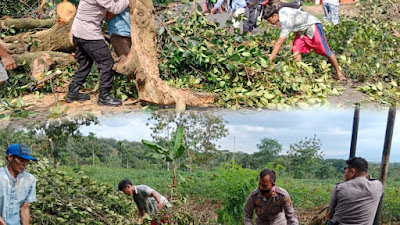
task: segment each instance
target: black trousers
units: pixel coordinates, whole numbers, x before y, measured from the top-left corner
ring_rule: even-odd
[[[246,19],[243,24],[243,31],[246,32],[250,32],[256,27],[257,19],[257,7],[246,7],[245,12]]]
[[[74,41],[77,45],[75,58],[79,64],[79,66],[74,75],[72,79],[72,83],[82,86],[85,82],[94,62],[96,62],[97,67],[99,68],[100,78],[99,77],[100,82],[99,89],[111,89],[113,82],[113,73],[112,69],[114,62],[110,51],[104,40],[86,40],[74,37]]]

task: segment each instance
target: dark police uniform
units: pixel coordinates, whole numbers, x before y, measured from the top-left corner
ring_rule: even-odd
[[[254,211],[255,211],[256,215],[255,221],[255,225],[281,225],[285,224],[294,225],[299,225],[298,220],[296,215],[289,195],[287,191],[277,186],[274,186],[271,191],[271,196],[268,198],[263,195],[259,189],[252,191],[249,196],[244,207],[245,225],[251,225]]]

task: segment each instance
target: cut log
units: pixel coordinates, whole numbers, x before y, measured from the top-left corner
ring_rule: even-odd
[[[21,54],[27,52],[53,51],[72,52],[76,49],[69,40],[69,36],[73,20],[69,22],[61,24],[61,25],[57,23],[49,29],[37,32],[31,32],[23,33],[13,36],[6,36],[4,40],[7,49],[10,54]]]
[[[139,100],[157,104],[166,105],[176,104],[176,111],[180,112],[185,110],[186,106],[206,106],[214,101],[216,96],[212,94],[196,93],[189,89],[181,89],[169,87],[160,77],[156,48],[156,29],[154,17],[154,8],[152,0],[131,0],[130,3],[131,36],[132,42],[131,50],[126,59],[115,64],[114,69],[118,72],[125,75],[136,74],[136,86],[138,90]]]
[[[76,13],[76,9],[75,5],[70,2],[69,2],[66,0],[64,0],[64,1],[58,4],[57,8],[56,12],[57,11],[58,22],[61,26],[61,24],[70,22],[74,17]]]
[[[45,28],[49,28],[53,26],[56,22],[57,21],[55,18],[47,19],[42,19],[22,18],[18,18],[20,19],[12,18],[7,18],[3,19],[0,19],[0,23],[3,28],[13,26],[13,28],[20,29],[26,29]]]
[[[46,52],[26,53],[12,56],[18,65],[28,64],[30,68],[30,74],[37,82],[43,78],[43,74],[47,73],[52,67],[57,67],[62,68],[70,65],[76,62],[74,57],[69,54],[60,52],[44,51]],[[43,81],[42,83],[38,83],[43,86]]]
[[[75,48],[70,40],[70,33],[73,21],[76,12],[76,8],[71,2],[64,1],[58,5],[57,10],[59,14],[58,17],[58,23],[56,23],[49,29],[37,32],[31,32],[23,33],[13,36],[8,36],[4,38],[4,42],[6,43],[8,52],[12,54],[21,54],[27,52],[53,51],[72,52],[76,49]]]

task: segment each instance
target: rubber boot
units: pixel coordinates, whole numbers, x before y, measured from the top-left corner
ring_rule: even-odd
[[[100,89],[100,91],[98,101],[98,105],[113,106],[115,107],[118,106],[122,105],[122,102],[119,100],[112,97],[110,93],[110,89]]]
[[[79,92],[80,88],[82,88],[78,85],[73,83],[70,83],[69,88],[69,90],[66,98],[66,102],[70,103],[74,101],[85,101],[90,99],[90,96],[86,94],[82,93]]]

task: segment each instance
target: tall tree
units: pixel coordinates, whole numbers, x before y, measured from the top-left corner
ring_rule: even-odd
[[[259,144],[257,144],[257,147],[259,151],[254,153],[253,156],[256,163],[256,165],[255,165],[257,168],[262,167],[266,164],[273,161],[279,154],[282,150],[282,146],[276,139],[266,138],[262,138]]]
[[[88,136],[88,138],[91,144],[92,152],[92,164],[94,167],[95,163],[95,156],[94,147],[94,143],[96,138],[94,133],[92,132],[90,132]]]
[[[313,177],[320,167],[322,163],[322,158],[323,154],[321,150],[321,146],[322,144],[320,139],[317,139],[315,135],[314,137],[310,138],[305,138],[299,142],[294,144],[290,144],[290,149],[288,153],[288,168],[290,172],[294,178],[309,178]]]
[[[49,141],[51,151],[50,156],[52,159],[53,166],[55,166],[56,160],[68,160],[64,157],[68,154],[64,154],[62,150],[66,149],[62,147],[67,143],[70,138],[74,138],[78,139],[82,138],[82,134],[79,129],[83,125],[87,126],[93,123],[97,124],[98,122],[97,117],[83,117],[79,118],[60,120],[54,120],[41,124],[35,126],[30,130],[36,133],[41,133],[45,135]]]
[[[216,95],[212,94],[196,93],[189,89],[182,89],[170,87],[160,78],[160,74],[156,49],[156,28],[154,16],[155,12],[152,0],[131,0],[129,5],[131,26],[131,36],[132,44],[130,52],[126,59],[116,64],[113,68],[118,72],[126,75],[135,74],[136,80],[136,86],[138,90],[139,99],[143,101],[159,104],[167,105],[176,104],[176,110],[180,112],[185,111],[186,105],[193,106],[205,106],[213,102]]]

